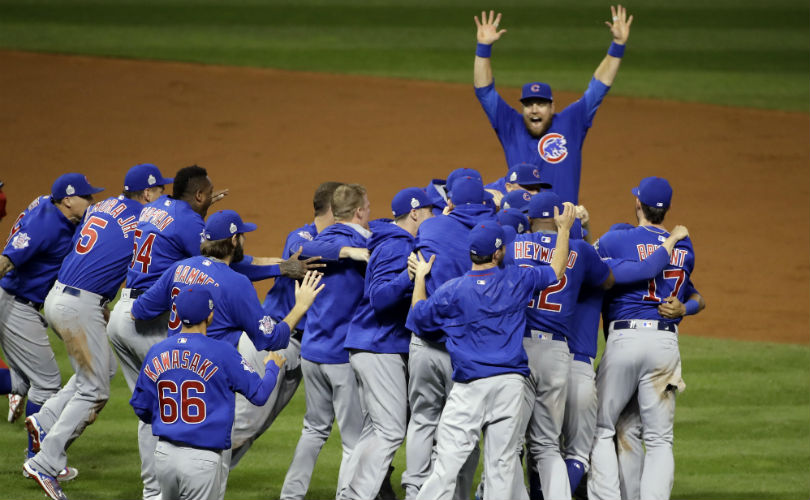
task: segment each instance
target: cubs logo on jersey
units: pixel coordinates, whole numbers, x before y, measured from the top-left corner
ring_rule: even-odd
[[[548,133],[538,143],[538,152],[540,155],[546,162],[554,164],[562,161],[567,157],[568,153],[566,146],[567,142],[564,136],[558,133]]]

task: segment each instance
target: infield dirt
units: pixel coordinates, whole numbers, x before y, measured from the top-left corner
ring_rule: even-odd
[[[107,59],[0,51],[0,120],[2,124],[0,176],[8,199],[8,216],[0,222],[0,232],[6,235],[16,216],[36,195],[48,193],[53,179],[64,172],[82,171],[93,184],[108,188],[99,197],[119,194],[126,169],[139,162],[156,163],[168,177],[181,167],[196,163],[207,168],[217,189],[229,188],[231,194],[212,209],[231,208],[260,227],[248,237],[247,251],[255,255],[279,255],[287,232],[312,219],[311,195],[316,185],[326,180],[362,183],[368,188],[373,217],[390,217],[390,198],[402,187],[422,186],[460,166],[477,168],[488,182],[504,174],[507,168],[498,142],[469,85],[174,63]],[[590,210],[594,233],[601,234],[614,222],[634,222],[632,189],[643,176],[667,176],[674,188],[673,206],[665,222],[688,226],[697,253],[693,281],[707,300],[707,311],[684,322],[682,333],[728,338],[800,343],[810,342],[810,143],[810,117],[806,114],[607,96],[585,143],[580,202]],[[579,94],[556,92],[557,110],[578,98]],[[519,89],[501,88],[506,101],[517,104]],[[263,296],[270,282],[257,286]],[[583,91],[590,75],[583,75]]]

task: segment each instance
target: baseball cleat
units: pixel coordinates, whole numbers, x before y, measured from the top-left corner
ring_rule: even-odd
[[[8,422],[12,423],[16,421],[21,415],[25,407],[24,403],[25,399],[25,395],[8,394],[9,407],[8,416]]]
[[[54,500],[68,500],[57,479],[53,476],[48,475],[38,470],[27,462],[23,466],[23,471],[28,473],[28,477],[36,481],[50,499]]]
[[[57,479],[60,483],[72,480],[76,478],[79,473],[77,469],[72,467],[65,467],[60,472],[57,477]],[[29,459],[36,455],[26,450],[26,458]],[[31,477],[23,467],[22,475],[27,478]]]
[[[26,418],[25,423],[26,428],[31,439],[30,451],[37,454],[40,450],[41,444],[46,436],[46,433],[37,420],[35,416],[31,415]]]

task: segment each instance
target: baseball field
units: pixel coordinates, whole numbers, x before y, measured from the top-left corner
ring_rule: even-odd
[[[0,1],[0,174],[10,214],[0,222],[0,233],[6,234],[17,214],[62,172],[79,171],[113,195],[120,189],[125,171],[134,163],[155,162],[167,174],[194,163],[207,167],[216,189],[230,188],[230,195],[215,207],[235,209],[260,227],[246,241],[249,254],[279,255],[286,232],[312,219],[311,192],[326,179],[367,185],[373,216],[386,216],[392,195],[405,186],[422,186],[460,166],[476,168],[490,181],[506,172],[501,148],[473,94],[474,15],[486,7],[501,10],[506,34],[492,51],[496,85],[508,101],[516,104],[521,83],[539,78],[553,85],[558,108],[578,98],[609,44],[609,3],[593,0],[569,2],[515,0],[486,4],[457,0],[269,1],[251,0]],[[676,193],[666,222],[688,226],[698,256],[693,280],[707,302],[707,309],[681,325],[681,349],[687,391],[677,398],[674,498],[808,498],[810,490],[810,118],[810,6],[799,0],[642,1],[627,8],[635,17],[622,68],[586,139],[580,201],[589,208],[596,234],[618,221],[634,222],[630,189],[649,174],[668,177]],[[69,464],[80,469],[79,478],[63,486],[69,498],[138,498],[140,488],[135,416],[128,405],[129,392],[119,373],[106,409],[69,450]],[[277,498],[300,431],[305,399],[302,390],[230,476],[227,498]],[[0,424],[0,498],[41,498],[40,488],[20,474],[26,438],[23,424]],[[333,497],[339,461],[339,441],[333,437],[322,451],[308,498]],[[72,372],[60,339],[52,338],[65,381]],[[404,448],[395,458],[395,489],[404,466]],[[256,284],[262,297],[271,281]]]

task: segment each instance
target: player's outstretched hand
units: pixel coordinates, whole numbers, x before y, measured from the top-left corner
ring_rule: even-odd
[[[327,265],[319,262],[321,257],[313,257],[303,260],[298,260],[302,252],[302,247],[298,247],[300,248],[286,260],[279,263],[281,275],[294,279],[302,279],[308,271],[324,267]]]
[[[280,368],[282,367],[286,360],[286,359],[277,352],[272,351],[267,354],[264,360],[265,365],[272,361]]]
[[[633,19],[633,15],[627,16],[626,8],[621,5],[611,6],[612,23],[607,21],[605,23],[610,29],[614,43],[625,45],[628,40],[630,29]]]
[[[295,286],[295,294],[296,304],[308,308],[312,305],[316,297],[321,291],[324,288],[325,284],[321,284],[318,286],[323,276],[322,273],[315,271],[307,271],[301,282],[296,281]]]
[[[212,193],[211,203],[213,204],[220,201],[226,197],[229,193],[229,189],[223,189],[225,190],[216,191]]]
[[[685,315],[686,311],[684,304],[676,297],[666,297],[658,307],[658,312],[663,318],[674,319],[682,317]]]
[[[493,203],[498,207],[500,207],[503,197],[504,196],[502,192],[498,190],[494,189],[485,189],[485,191],[493,195]]]
[[[688,230],[685,226],[681,225],[676,225],[670,233],[670,236],[674,237],[678,241],[682,240],[689,236]]]
[[[370,252],[367,248],[359,247],[351,247],[347,246],[340,249],[339,258],[348,258],[348,259],[360,262],[368,262],[370,256]]]
[[[417,260],[416,253],[412,252],[408,258],[408,272],[409,278],[412,282],[415,278],[415,275],[418,261]]]
[[[589,213],[584,205],[575,205],[575,218],[580,220],[583,227],[587,226],[589,223]]]
[[[563,212],[559,213],[558,207],[554,207],[554,220],[558,231],[567,232],[571,229],[575,219],[575,206],[570,202],[563,202]]]
[[[494,11],[490,10],[488,18],[486,12],[482,10],[480,22],[477,16],[474,17],[477,28],[477,39],[478,43],[489,45],[500,39],[501,35],[507,31],[506,29],[498,30],[501,19],[501,12],[496,15]]]
[[[433,264],[435,260],[435,254],[431,256],[429,260],[425,260],[421,252],[417,252],[416,266],[414,270],[415,278],[419,278],[424,279],[425,276],[430,273]]]

